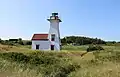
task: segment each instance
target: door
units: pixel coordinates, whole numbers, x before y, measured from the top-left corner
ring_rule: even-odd
[[[54,45],[51,45],[51,50],[54,50]]]
[[[36,49],[39,50],[39,45],[36,45]]]

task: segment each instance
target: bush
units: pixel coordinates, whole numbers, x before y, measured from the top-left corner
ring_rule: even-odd
[[[25,63],[29,61],[30,59],[30,58],[22,53],[8,52],[10,53],[0,53],[0,56],[5,59],[12,61],[16,61],[20,63],[20,62]]]
[[[87,48],[87,52],[89,52],[98,50],[101,51],[99,50],[104,50],[103,47],[102,47],[98,45],[91,45]]]
[[[26,54],[26,55],[22,53],[10,52],[8,53],[0,53],[0,58],[5,59],[3,60],[7,60],[11,62],[16,62],[16,63],[25,65],[24,70],[28,69],[26,68],[37,70],[35,71],[39,74],[40,73],[42,73],[43,77],[67,77],[68,74],[76,70],[76,69],[80,68],[80,65],[75,63],[72,63],[71,59],[66,58],[62,56],[63,57],[56,56],[57,53],[47,52],[35,52],[28,54]]]

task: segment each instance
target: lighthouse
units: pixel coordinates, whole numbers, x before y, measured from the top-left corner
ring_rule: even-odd
[[[52,15],[47,19],[50,23],[50,27],[49,31],[48,36],[51,46],[51,50],[54,50],[59,51],[61,49],[61,45],[60,34],[59,27],[59,23],[62,22],[58,15],[58,13],[52,13]]]
[[[52,13],[52,15],[47,19],[50,23],[50,28],[48,33],[46,34],[47,33],[42,34],[44,33],[40,34],[42,33],[37,33],[33,35],[32,40],[32,49],[35,50],[40,50],[47,51],[51,50],[60,51],[61,47],[60,33],[59,28],[59,23],[62,22],[58,15],[58,13]]]

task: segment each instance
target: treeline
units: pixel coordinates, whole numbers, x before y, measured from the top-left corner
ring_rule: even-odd
[[[14,39],[4,40],[0,39],[0,44],[7,45],[31,45],[33,43],[31,41],[27,40],[22,40],[22,38],[17,38],[19,39]]]
[[[82,45],[95,44],[100,44],[113,45],[120,45],[120,42],[112,41],[105,41],[101,39],[95,38],[86,37],[76,36],[68,36],[61,39],[61,41],[62,45],[66,45],[70,44],[75,45]],[[31,45],[32,44],[31,40],[22,40],[22,38],[17,38],[19,39],[14,39],[4,40],[0,39],[0,43],[6,45]]]
[[[107,42],[103,40],[96,38],[83,37],[79,36],[69,36],[67,37],[63,37],[65,38],[61,39],[62,45],[72,44],[73,45],[81,45],[94,44],[106,44]]]

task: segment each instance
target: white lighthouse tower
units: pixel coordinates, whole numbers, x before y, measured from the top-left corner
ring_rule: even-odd
[[[51,50],[53,50],[59,51],[61,49],[61,45],[60,34],[59,27],[59,23],[62,22],[58,15],[58,13],[52,13],[52,14],[49,19],[47,19],[50,23],[50,27],[48,36],[50,44],[51,44],[51,48],[50,46]]]

